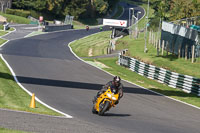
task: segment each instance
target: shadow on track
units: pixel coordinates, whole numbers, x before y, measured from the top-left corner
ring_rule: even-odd
[[[111,117],[128,117],[132,115],[129,114],[120,114],[110,113],[106,113],[102,116]]]
[[[103,84],[87,83],[82,82],[68,81],[59,80],[45,79],[38,78],[28,77],[17,76],[17,78],[20,83],[31,84],[39,85],[50,86],[60,87],[69,88],[80,89],[95,90],[99,91],[102,88]],[[124,92],[127,93],[139,94],[148,95],[154,95],[159,96],[159,95],[154,93],[138,87],[133,85],[133,87],[130,87],[124,86]]]
[[[61,80],[43,79],[39,78],[27,77],[18,76],[16,77],[20,83],[30,84],[41,85],[48,86],[63,87],[67,88],[82,89],[93,90],[97,90],[97,91],[101,89],[104,84],[86,83],[82,82],[66,81]],[[141,94],[146,95],[150,95],[161,96],[157,94],[144,89],[138,87],[133,85],[133,87],[130,87],[124,86],[124,92],[126,93]],[[177,90],[171,91],[167,90],[163,90],[151,88],[151,90],[158,91],[158,92],[167,96],[172,96],[189,97],[197,97],[196,95],[190,94],[180,91],[175,91]],[[9,80],[14,80],[13,76],[7,73],[0,72],[0,78],[8,79]]]

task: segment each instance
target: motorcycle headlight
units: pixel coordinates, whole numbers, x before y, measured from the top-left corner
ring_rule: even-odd
[[[118,100],[114,97],[112,97],[112,100]]]
[[[107,95],[110,99],[112,97],[111,94],[107,93]]]

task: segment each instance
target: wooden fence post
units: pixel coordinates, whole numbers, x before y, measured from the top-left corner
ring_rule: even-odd
[[[149,45],[151,42],[151,30],[149,33]]]
[[[157,56],[159,56],[159,46],[158,45],[160,44],[160,40],[158,40],[157,45]]]
[[[188,51],[188,45],[186,45],[185,48],[185,60],[187,60],[187,59],[188,53],[187,55]]]
[[[181,56],[181,44],[179,44],[178,51],[178,58],[182,57]]]
[[[155,34],[153,34],[153,46],[155,43]]]
[[[155,38],[154,41],[155,39],[154,43],[154,47],[156,47],[157,40],[156,33],[154,37]]]
[[[163,39],[162,44],[162,55],[164,55],[164,47],[165,41]]]
[[[168,49],[169,45],[168,47],[169,44],[167,40],[166,45],[166,49],[167,55],[168,57]]]
[[[192,63],[194,63],[194,59],[195,51],[195,45],[193,45],[192,48]]]
[[[156,42],[155,47],[157,50],[158,41],[156,37]]]

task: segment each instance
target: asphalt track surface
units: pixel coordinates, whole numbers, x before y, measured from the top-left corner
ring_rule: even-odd
[[[92,99],[99,89],[107,82],[114,77],[101,70],[87,64],[75,57],[68,46],[70,42],[83,37],[99,32],[99,29],[90,29],[88,32],[84,30],[73,30],[51,33],[22,39],[12,40],[2,47],[1,53],[12,68],[21,84],[27,89],[35,94],[40,100],[53,107],[74,117],[72,119],[58,118],[28,114],[22,115],[21,112],[16,112],[8,114],[9,111],[0,111],[1,115],[0,126],[7,127],[14,129],[37,132],[61,132],[82,133],[86,132],[127,133],[190,133],[196,133],[200,132],[200,110],[149,91],[138,86],[122,81],[124,85],[124,96],[116,107],[111,109],[105,116],[99,116],[91,113],[92,103]],[[19,116],[11,116],[15,113]],[[131,5],[125,5],[125,7],[129,7]],[[129,10],[127,9],[125,13]]]

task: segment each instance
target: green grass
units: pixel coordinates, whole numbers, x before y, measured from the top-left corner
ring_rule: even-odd
[[[128,49],[128,53],[127,55],[138,59],[147,63],[152,64],[159,67],[165,68],[174,72],[176,72],[182,74],[188,75],[200,78],[200,70],[199,72],[200,64],[200,59],[196,59],[198,60],[196,62],[192,64],[190,59],[186,61],[186,60],[182,58],[177,58],[177,56],[170,54],[167,56],[165,51],[163,56],[161,56],[161,52],[160,51],[160,56],[157,56],[157,53],[156,48],[149,44],[147,44],[148,52],[146,55],[144,52],[144,47],[145,42],[144,37],[144,33],[141,33],[141,34],[137,40],[131,39],[127,36],[119,40],[116,47],[118,49]],[[138,5],[142,7],[146,10],[147,10],[147,0],[138,1],[122,0],[134,5]],[[141,30],[142,29],[145,27],[146,23],[146,19],[144,18],[139,22],[138,26]],[[150,7],[149,12],[149,18],[153,17],[154,10]]]
[[[8,29],[8,31],[12,31],[16,30],[12,27]]]
[[[161,55],[157,56],[157,52],[155,47],[151,44],[147,44],[148,52],[146,53],[144,53],[144,45],[145,43],[144,38],[144,34],[143,32],[137,40],[131,39],[127,36],[119,40],[118,40],[116,49],[128,49],[128,51],[127,55],[138,59],[149,64],[153,64],[153,65],[167,69],[178,73],[192,76],[200,78],[200,72],[199,70],[200,66],[200,62],[191,63],[191,60],[186,60],[183,58],[179,58],[175,55],[171,54],[166,55],[166,53],[165,51],[163,57],[160,50],[160,54]]]
[[[0,39],[0,46],[4,43],[7,41],[1,38]],[[1,33],[1,32],[0,31],[0,33]]]
[[[36,103],[36,108],[33,109],[29,107],[30,102],[31,100],[31,96],[30,96],[23,90],[18,85],[15,81],[11,73],[1,58],[0,60],[0,108],[5,108],[9,109],[25,111],[30,112],[44,114],[61,116],[61,114],[51,110],[37,102]],[[6,41],[7,40],[0,39],[0,45]]]
[[[109,39],[111,32],[112,31],[107,31],[105,32],[101,32],[101,34],[95,34],[90,36],[86,38],[84,38],[80,40],[78,40],[74,43],[73,43],[72,47],[78,55],[78,56],[83,57],[89,57],[89,53],[90,49],[92,51],[91,54],[92,56],[96,56],[104,54],[106,54],[107,47],[109,43]],[[94,41],[95,39],[96,41],[96,42]]]
[[[45,114],[52,115],[59,115],[60,117],[60,114],[53,111],[44,106],[37,102],[36,103],[36,108],[33,109],[29,107],[31,99],[31,96],[30,96],[23,90],[17,84],[14,79],[9,70],[1,58],[0,61],[0,108],[5,108],[9,109],[25,111],[29,112]]]
[[[2,128],[0,128],[0,132],[3,133],[29,133],[27,132],[21,131],[8,129]]]
[[[186,93],[181,90],[172,88],[158,82],[139,75],[137,73],[133,72],[128,69],[123,67],[116,64],[117,60],[117,58],[106,58],[102,59],[84,59],[87,61],[92,61],[96,62],[97,61],[102,63],[109,67],[109,68],[102,67],[102,69],[106,70],[114,75],[118,75],[122,77],[123,79],[127,80],[144,87],[154,91],[165,95],[182,101],[196,106],[200,107],[200,99],[198,96],[191,94]],[[144,54],[144,44],[142,38],[145,37],[141,35],[141,38],[135,41],[134,40],[130,40],[128,36],[118,41],[117,48],[120,49],[128,48],[130,53],[135,54],[137,58],[141,59],[141,58],[145,61],[152,58],[156,61],[153,61],[161,64],[166,63],[166,66],[170,61],[171,63],[170,57],[157,57],[154,55],[155,49],[150,45],[148,45],[149,52],[146,54]],[[103,32],[86,38],[84,38],[74,42],[69,46],[71,46],[73,51],[79,56],[84,57],[88,57],[88,52],[91,47],[91,43],[99,46],[101,45],[101,41],[99,41],[99,38],[102,38],[102,34],[106,34]],[[102,47],[98,47],[97,51],[100,51],[96,53],[99,53],[104,50],[103,45]],[[106,35],[104,39],[109,39],[108,35]],[[161,58],[164,61],[160,61]],[[88,42],[90,43],[85,43]]]
[[[78,21],[73,21],[73,25],[74,27],[72,28],[77,29],[85,29],[86,27],[86,25]]]
[[[0,25],[0,30],[4,30],[4,26],[2,25]],[[11,27],[11,28],[8,29],[8,31],[13,31],[15,29]]]
[[[0,36],[2,36],[8,33],[7,31],[1,31],[0,34]]]
[[[0,36],[2,36],[8,33],[9,32],[13,31],[15,29],[13,28],[9,28],[8,30],[4,31],[0,31]],[[0,28],[0,30],[4,30],[2,29]]]
[[[180,100],[193,105],[200,107],[200,98],[197,96],[193,94],[188,94],[178,89],[175,89],[167,86],[167,85],[159,83],[157,81],[149,79],[129,70],[129,69],[126,68],[118,65],[116,64],[117,60],[117,58],[107,58],[103,59],[96,59],[96,61],[98,61],[104,64],[110,68],[102,68],[105,70],[115,75],[119,75],[120,77],[124,79],[132,82],[149,89],[150,90],[160,93],[173,98]]]
[[[1,12],[0,11],[0,15],[5,16],[3,17],[7,18],[8,23],[9,22],[23,24],[29,24],[30,22],[30,20],[26,18],[18,16],[7,14],[5,14]]]
[[[47,34],[45,32],[39,31],[33,31],[33,32],[27,35],[26,37],[37,36],[35,35]]]

